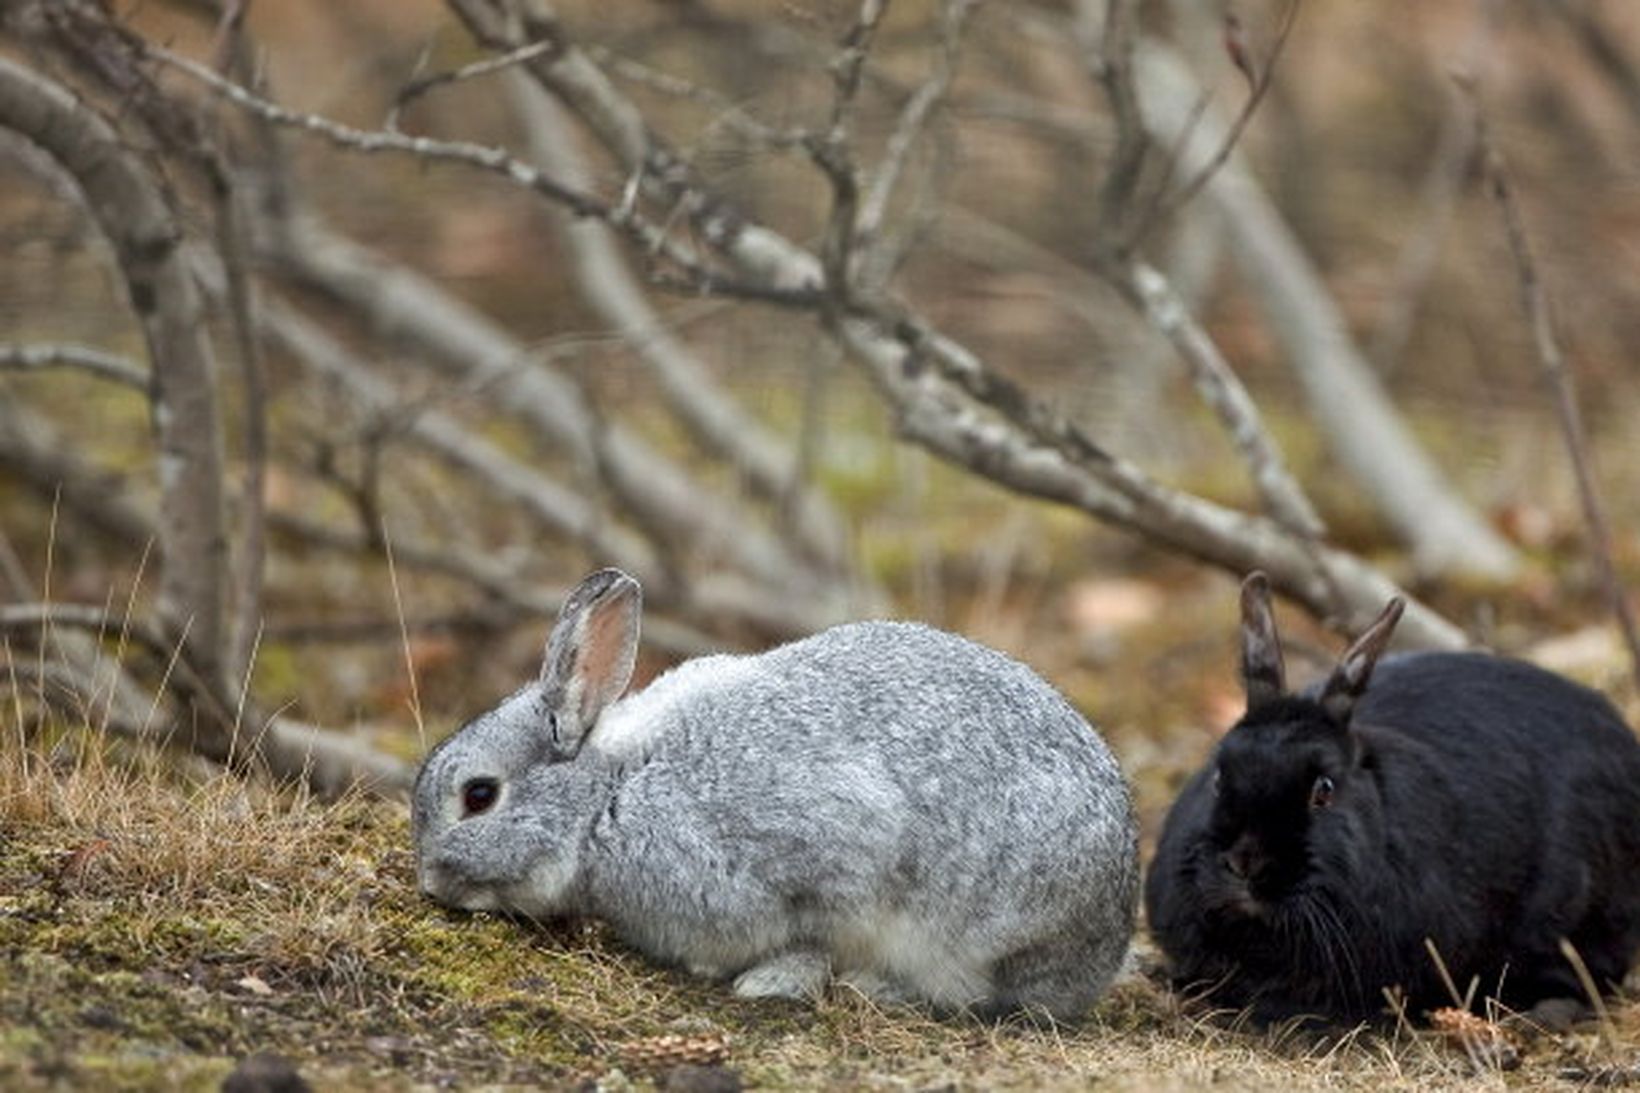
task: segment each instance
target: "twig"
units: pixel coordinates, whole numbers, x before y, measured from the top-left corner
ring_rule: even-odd
[[[869,253],[873,242],[884,224],[892,196],[903,174],[910,154],[933,115],[947,96],[956,71],[957,56],[968,19],[978,0],[947,0],[942,12],[939,48],[929,76],[905,103],[888,140],[883,157],[872,176],[860,204],[854,227],[860,245]]]
[[[1164,275],[1145,262],[1130,260],[1114,272],[1120,286],[1154,328],[1169,340],[1189,369],[1200,397],[1220,420],[1248,468],[1269,515],[1304,538],[1315,539],[1324,534],[1325,526],[1304,492],[1286,468],[1284,459],[1264,426],[1256,404],[1208,335],[1196,321]]]
[[[1127,249],[1133,248],[1154,225],[1166,219],[1197,196],[1229,158],[1273,83],[1277,65],[1295,23],[1302,0],[1289,0],[1267,59],[1258,71],[1249,97],[1231,124],[1220,146],[1195,175],[1170,196],[1156,201],[1141,217],[1124,243]]]
[[[880,21],[887,7],[886,0],[862,0],[859,14],[842,41],[829,66],[835,84],[829,128],[806,142],[807,151],[830,185],[833,203],[822,238],[820,258],[825,277],[825,313],[833,318],[848,309],[853,292],[852,256],[856,244],[860,194],[858,173],[853,156],[849,124],[861,82],[861,75]]]
[[[529,61],[557,48],[557,44],[549,39],[532,43],[502,55],[474,62],[457,69],[414,78],[405,84],[396,94],[383,128],[396,132],[398,118],[404,108],[416,99],[436,88],[492,74]]]
[[[833,133],[846,133],[848,119],[861,84],[861,78],[877,29],[888,7],[888,0],[861,0],[859,14],[844,37],[839,50],[830,65],[836,90],[832,105],[830,127]]]
[[[615,52],[601,45],[588,44],[582,47],[589,58],[614,75],[670,96],[687,100],[715,111],[713,123],[755,143],[779,150],[799,149],[813,134],[803,127],[779,128],[758,119],[737,102],[715,91]]]
[[[435,573],[472,586],[515,617],[550,619],[556,616],[563,605],[562,597],[539,588],[540,582],[480,554],[451,551],[400,537],[394,541],[394,557],[399,566]],[[275,509],[270,514],[270,525],[278,532],[314,548],[350,554],[369,553],[378,549],[371,537],[358,530],[342,530],[294,513]],[[677,620],[646,612],[642,634],[643,643],[672,656],[689,657],[724,651],[727,644]],[[468,613],[475,621],[486,616],[483,609]],[[277,631],[282,635],[290,635],[294,628],[286,624]],[[719,606],[708,597],[705,606],[711,610]],[[299,631],[293,640],[302,640]],[[321,630],[325,624],[313,624]]]
[[[1596,69],[1618,95],[1634,120],[1640,124],[1640,67],[1622,50],[1623,34],[1609,26],[1602,20],[1595,5],[1564,0],[1547,0],[1547,6],[1554,10],[1568,25],[1580,46],[1588,56]]]
[[[1640,682],[1640,632],[1612,558],[1610,526],[1591,465],[1592,460],[1572,378],[1553,321],[1551,306],[1527,237],[1524,221],[1502,153],[1492,140],[1486,114],[1476,98],[1476,133],[1492,195],[1499,208],[1516,270],[1521,301],[1532,330],[1540,367],[1552,394],[1587,526],[1588,546],[1602,586],[1629,651],[1636,680]],[[1472,96],[1476,94],[1472,84],[1464,81],[1461,85]]]
[[[409,786],[411,769],[400,760],[373,751],[360,740],[281,716],[270,719],[256,741],[255,756],[233,750],[233,740],[223,733],[203,741],[185,742],[213,761],[225,762],[234,757],[251,766],[260,761],[277,777],[302,778],[322,794],[335,795],[355,786],[377,792],[390,792]],[[38,634],[51,627],[62,626],[105,636],[117,634],[133,640],[163,665],[160,684],[153,696],[149,714],[140,719],[109,713],[116,729],[133,722],[141,727],[134,734],[152,738],[151,724],[166,691],[175,691],[223,725],[232,725],[235,714],[203,692],[203,682],[179,655],[182,645],[154,627],[87,605],[38,603],[0,606],[0,636]]]
[[[107,122],[65,87],[31,69],[0,58],[0,125],[18,131],[46,151],[82,185],[86,208],[113,246],[121,278],[143,332],[152,371],[150,392],[161,473],[159,537],[163,562],[159,584],[159,611],[173,633],[187,632],[193,637],[189,655],[213,692],[224,681],[225,587],[228,541],[223,496],[223,439],[216,401],[216,366],[198,293],[179,247],[183,236],[170,183]]]
[[[125,495],[120,478],[86,461],[66,438],[44,415],[13,399],[0,400],[0,460],[42,496],[72,511],[81,522],[114,539],[139,545],[158,535],[156,523],[148,512]]]
[[[1099,188],[1099,246],[1117,252],[1126,238],[1125,222],[1131,212],[1132,196],[1138,184],[1151,144],[1143,125],[1133,67],[1137,9],[1136,0],[1105,0],[1105,10],[1094,56],[1088,59],[1109,102],[1117,131],[1116,147]]]
[[[1406,424],[1374,370],[1358,348],[1336,300],[1293,232],[1244,164],[1232,157],[1205,191],[1223,224],[1230,248],[1303,390],[1319,429],[1343,466],[1412,551],[1414,564],[1425,573],[1458,571],[1496,579],[1506,578],[1519,567],[1519,555],[1453,487]],[[1154,42],[1140,54],[1138,67],[1147,123],[1159,140],[1171,140],[1190,122],[1201,93],[1199,85],[1177,54]],[[1204,119],[1204,137],[1184,150],[1191,165],[1223,133],[1223,123],[1209,115]]]
[[[802,551],[828,572],[846,572],[841,519],[818,491],[807,485],[791,494],[793,457],[785,442],[749,413],[718,383],[709,368],[654,310],[620,252],[609,229],[595,221],[575,221],[555,210],[554,223],[568,243],[574,260],[566,263],[584,299],[632,350],[654,378],[666,404],[702,450],[730,463],[754,495],[790,504],[791,532]],[[560,177],[578,185],[588,172],[563,111],[539,85],[518,74],[506,84],[515,107],[525,125],[533,158]]]
[[[265,501],[269,442],[268,435],[266,374],[262,341],[255,318],[260,308],[259,296],[248,270],[250,229],[244,191],[231,178],[215,193],[217,242],[225,276],[225,289],[240,377],[242,419],[240,426],[243,465],[240,484],[239,550],[230,580],[229,646],[224,657],[224,679],[248,679],[254,662],[253,646],[260,629],[266,565]]]
[[[820,297],[813,291],[762,285],[726,277],[690,249],[636,211],[609,202],[593,194],[563,184],[501,148],[468,142],[409,136],[389,130],[361,130],[315,114],[292,111],[266,99],[190,59],[158,47],[148,47],[150,56],[202,83],[237,106],[270,124],[304,130],[341,147],[365,154],[385,152],[461,164],[493,174],[535,192],[581,216],[596,217],[623,231],[651,252],[664,258],[682,272],[688,290],[705,295],[725,295],[789,307],[814,308]]]
[[[66,344],[0,344],[0,371],[38,371],[58,367],[75,368],[111,382],[146,393],[150,380],[147,370],[128,358],[88,347]]]
[[[1419,190],[1420,214],[1398,257],[1368,349],[1368,356],[1382,375],[1393,373],[1404,351],[1434,272],[1474,158],[1476,135],[1472,98],[1459,92],[1454,97],[1443,119],[1432,159]],[[1473,0],[1472,22],[1451,69],[1461,73],[1474,72],[1487,55],[1497,26],[1497,0]]]
[[[1169,547],[1235,571],[1264,566],[1283,591],[1322,615],[1344,614],[1338,623],[1351,626],[1376,613],[1397,588],[1356,556],[1328,549],[1323,557],[1346,599],[1348,613],[1339,612],[1334,592],[1319,578],[1308,548],[1275,522],[1235,512],[1154,481],[1133,466],[1113,460],[1102,470],[1089,469],[1100,455],[1095,448],[1074,459],[1060,445],[1076,450],[1081,432],[1045,441],[970,391],[968,384],[1005,404],[1019,388],[993,382],[994,374],[965,349],[888,300],[868,300],[829,326],[860,362],[895,415],[903,435],[947,460],[1019,492],[1067,504]],[[626,99],[541,5],[516,6],[496,0],[449,0],[477,39],[496,50],[518,48],[525,34],[554,37],[565,46],[548,64],[540,58],[525,70],[568,106],[629,172],[641,166],[644,189],[675,205],[682,202],[701,239],[748,276],[783,286],[824,284],[823,264],[813,252],[730,208],[663,145],[637,105]],[[1468,643],[1462,631],[1424,606],[1408,612],[1401,634],[1411,646],[1460,647]],[[1050,417],[1033,423],[1051,437],[1058,422]],[[1038,407],[1014,407],[1029,420]]]

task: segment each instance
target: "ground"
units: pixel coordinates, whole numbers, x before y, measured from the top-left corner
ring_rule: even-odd
[[[1640,1084],[1640,999],[1613,999],[1608,1017],[1557,1035],[1513,1029],[1509,1048],[1489,1045],[1498,1028],[1477,1020],[1469,1052],[1456,1032],[1411,1028],[1325,1040],[1236,1029],[1189,1010],[1154,981],[1154,961],[1141,946],[1132,971],[1083,1022],[1056,1027],[1019,1020],[992,1025],[879,1006],[839,988],[818,1006],[735,1000],[724,988],[652,966],[593,924],[541,926],[443,911],[416,896],[403,804],[359,799],[327,804],[201,772],[191,779],[156,761],[117,762],[90,737],[67,737],[45,756],[11,736],[0,751],[0,1088],[214,1089],[247,1054],[283,1055],[315,1089],[568,1087],[717,1089],[734,1087],[902,1089],[1494,1089],[1549,1089]]]

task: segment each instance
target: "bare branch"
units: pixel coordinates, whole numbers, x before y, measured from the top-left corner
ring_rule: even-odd
[[[1151,324],[1169,340],[1190,371],[1200,397],[1219,418],[1251,472],[1253,480],[1270,516],[1302,538],[1317,539],[1326,531],[1317,512],[1285,466],[1285,462],[1264,427],[1256,405],[1215,344],[1194,319],[1163,273],[1144,262],[1129,261],[1116,271],[1120,283]]]
[[[1504,157],[1491,137],[1486,115],[1477,102],[1475,114],[1477,140],[1482,153],[1492,195],[1497,203],[1516,268],[1522,307],[1530,324],[1542,374],[1555,399],[1555,407],[1573,471],[1587,527],[1588,545],[1599,579],[1626,644],[1636,680],[1640,683],[1640,630],[1613,561],[1610,525],[1596,481],[1574,384],[1555,327],[1549,297],[1539,273]],[[1473,85],[1464,85],[1473,96]]]
[[[153,368],[151,393],[160,452],[162,512],[159,528],[163,560],[160,589],[161,610],[172,635],[189,634],[188,655],[213,684],[225,682],[223,658],[227,543],[222,495],[223,444],[216,408],[215,367],[198,296],[179,248],[182,236],[162,181],[125,145],[111,127],[66,90],[22,66],[0,58],[0,125],[17,131],[49,153],[80,184],[92,215],[112,244],[144,334]]]
[[[405,762],[376,752],[354,734],[337,734],[289,717],[275,717],[253,732],[246,730],[247,742],[234,751],[231,737],[219,733],[202,740],[189,740],[185,734],[188,725],[164,734],[219,763],[264,761],[274,777],[300,779],[328,797],[356,787],[379,793],[400,791],[409,787],[413,771]],[[36,637],[60,626],[137,643],[158,662],[168,665],[167,686],[180,687],[195,701],[202,696],[192,689],[200,683],[186,679],[192,671],[176,655],[176,645],[167,635],[136,620],[87,605],[38,604],[0,605],[0,635]],[[134,719],[129,699],[120,709],[113,709],[101,720],[117,731],[140,724],[142,736],[153,740],[149,718]],[[82,711],[92,709],[97,688],[82,691]],[[231,723],[234,714],[220,707],[208,711],[211,716]],[[72,669],[73,678],[84,678]],[[172,679],[171,671],[184,679]]]
[[[1239,158],[1232,154],[1203,191],[1221,212],[1232,249],[1306,393],[1326,440],[1413,553],[1415,563],[1426,572],[1461,571],[1497,578],[1508,576],[1519,565],[1516,553],[1451,487],[1397,414],[1385,390],[1354,341],[1335,300],[1286,223]],[[1200,88],[1180,59],[1154,43],[1140,52],[1138,73],[1147,122],[1158,139],[1171,140],[1191,123]],[[1186,162],[1199,165],[1222,140],[1222,123],[1209,112],[1184,150]]]
[[[1104,0],[1101,19],[1098,2],[1080,4],[1078,12],[1085,27],[1082,37],[1088,41],[1088,64],[1103,89],[1116,127],[1117,143],[1100,187],[1099,245],[1116,251],[1127,238],[1127,223],[1133,212],[1132,203],[1151,145],[1144,129],[1133,71],[1137,13],[1136,0]],[[1094,22],[1100,24],[1096,33],[1092,28]]]
[[[432,545],[395,536],[393,547],[394,561],[400,566],[438,574],[473,586],[516,618],[553,619],[562,607],[563,597],[542,587],[542,583],[478,553],[440,549]],[[376,541],[361,530],[341,530],[290,512],[276,510],[269,514],[272,527],[312,547],[349,554],[372,553],[378,549]],[[726,651],[727,644],[663,614],[646,610],[641,637],[644,643],[665,654],[682,658]],[[395,631],[399,622],[391,620]]]
[[[127,358],[89,347],[65,344],[2,344],[0,348],[0,371],[30,372],[59,368],[73,368],[146,394],[151,378],[146,369]]]
[[[868,370],[896,412],[903,435],[941,457],[1020,492],[1075,507],[1103,521],[1138,532],[1170,548],[1239,574],[1263,567],[1280,590],[1317,614],[1344,628],[1362,628],[1400,589],[1359,559],[1344,552],[1321,548],[1322,564],[1332,582],[1320,578],[1310,543],[1301,542],[1272,521],[1237,513],[1146,479],[1137,469],[1112,460],[1104,476],[1076,463],[1061,450],[985,413],[964,400],[920,356],[862,320],[846,320],[840,328],[843,339]],[[1468,643],[1462,632],[1423,604],[1410,601],[1399,636],[1412,647],[1461,648]]]
[[[1432,158],[1419,191],[1420,213],[1399,254],[1367,354],[1382,375],[1392,373],[1407,345],[1436,267],[1475,157],[1476,127],[1474,102],[1468,94],[1456,93],[1445,111]],[[1487,58],[1497,29],[1498,5],[1492,0],[1474,0],[1471,24],[1450,70],[1461,73],[1475,73]]]
[[[1547,5],[1566,22],[1577,42],[1591,61],[1595,69],[1613,89],[1635,121],[1640,124],[1640,69],[1633,58],[1626,54],[1621,46],[1622,35],[1604,22],[1596,5],[1576,0],[1546,0]]]
[[[785,306],[812,307],[816,301],[815,293],[736,281],[721,274],[693,250],[625,204],[612,204],[591,193],[567,186],[497,147],[467,142],[408,136],[392,130],[362,130],[313,114],[290,111],[213,72],[209,68],[167,50],[151,47],[150,56],[202,83],[237,106],[270,124],[304,130],[354,152],[402,154],[425,160],[446,161],[482,170],[535,192],[581,216],[596,217],[629,234],[650,253],[664,258],[677,269],[688,289],[702,294],[732,296]]]
[[[395,96],[385,129],[397,130],[397,118],[404,108],[419,97],[436,88],[493,74],[526,62],[555,48],[555,43],[547,40],[530,44],[500,56],[487,58],[465,65],[458,69],[415,78],[405,84]]]
[[[813,135],[802,127],[780,128],[761,121],[737,102],[710,89],[594,44],[584,46],[588,58],[612,74],[660,93],[693,102],[714,111],[713,123],[758,145],[779,150],[800,149]]]
[[[1252,85],[1249,97],[1226,131],[1217,149],[1197,169],[1197,173],[1177,190],[1143,214],[1127,244],[1130,248],[1155,224],[1167,219],[1179,209],[1196,198],[1229,159],[1273,82],[1277,64],[1295,23],[1302,0],[1289,0],[1268,57],[1262,67],[1250,76]],[[1182,131],[1189,133],[1195,127],[1191,124]],[[1196,107],[1198,114],[1204,107]]]
[[[947,0],[942,10],[939,47],[930,74],[903,106],[889,139],[882,159],[872,176],[860,206],[854,229],[863,249],[871,253],[875,239],[882,229],[892,198],[906,167],[911,152],[948,93],[956,71],[957,55],[969,17],[978,0]],[[881,279],[881,274],[866,278],[871,285]]]
[[[794,529],[805,552],[832,573],[847,572],[845,546],[840,518],[817,492],[805,484],[792,493],[794,459],[786,447],[724,393],[706,367],[653,310],[606,227],[594,221],[576,221],[557,213],[553,222],[569,244],[574,260],[567,264],[582,294],[604,321],[630,345],[653,376],[667,404],[703,449],[731,463],[754,493],[766,499],[791,500]],[[560,109],[534,82],[521,78],[508,82],[513,101],[525,123],[532,155],[556,175],[580,186],[587,170]]]
[[[597,467],[591,412],[579,387],[535,359],[528,349],[492,321],[407,268],[389,263],[305,217],[298,217],[278,241],[276,257],[297,280],[347,305],[377,330],[405,336],[421,351],[426,361],[467,380],[501,406],[519,414],[584,467]],[[707,560],[717,559],[780,592],[786,612],[799,612],[811,622],[801,633],[839,618],[838,588],[791,556],[790,550],[678,466],[660,455],[616,422],[604,437],[608,488],[645,526],[670,528],[671,540]]]
[[[139,546],[158,535],[154,519],[125,495],[119,476],[89,464],[46,418],[18,400],[0,398],[0,464],[12,468],[44,498],[60,497],[63,506],[94,528],[123,542]]]
[[[1328,550],[1320,556],[1331,583],[1320,576],[1311,544],[1300,541],[1275,522],[1245,516],[1169,490],[1094,446],[1076,429],[1027,398],[962,347],[890,301],[858,301],[829,325],[867,370],[898,417],[904,435],[946,459],[1024,493],[1059,501],[1240,574],[1256,566],[1268,569],[1285,592],[1341,626],[1364,625],[1397,590],[1388,580],[1349,554]],[[730,209],[687,173],[585,54],[568,40],[549,8],[531,0],[463,0],[449,0],[481,40],[497,49],[517,48],[526,33],[558,40],[562,48],[526,69],[565,102],[630,170],[648,163],[643,185],[687,208],[706,242],[722,251],[746,275],[780,285],[819,283],[821,263],[812,253]],[[1459,629],[1421,605],[1409,611],[1404,637],[1413,644],[1453,647],[1466,643]]]

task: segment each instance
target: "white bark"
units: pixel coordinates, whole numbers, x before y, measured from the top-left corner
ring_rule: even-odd
[[[1350,332],[1332,296],[1292,232],[1237,152],[1232,154],[1206,186],[1202,196],[1221,212],[1232,255],[1264,310],[1332,450],[1411,550],[1416,566],[1428,573],[1460,571],[1502,579],[1518,568],[1517,554],[1450,485],[1406,426]],[[1138,49],[1136,71],[1146,125],[1162,146],[1177,147],[1192,121],[1202,90],[1179,57],[1153,42]],[[1192,177],[1208,164],[1225,139],[1225,123],[1210,109],[1202,113],[1182,150],[1179,177]]]
[[[1000,388],[990,368],[966,349],[908,314],[892,319],[845,317],[835,324],[836,333],[872,375],[908,437],[946,459],[1024,493],[1066,503],[1167,546],[1237,572],[1264,567],[1278,587],[1342,628],[1365,626],[1399,590],[1388,579],[1347,552],[1322,549],[1267,519],[1246,516],[1152,482],[1137,468],[1099,453],[1079,462],[987,404],[986,393],[1026,418],[1042,416],[1037,405],[1017,405],[1019,392]],[[524,67],[571,109],[628,171],[641,171],[646,187],[685,209],[703,238],[749,275],[777,288],[820,287],[825,281],[818,257],[782,236],[747,219],[700,186],[643,123],[643,117],[563,33],[549,7],[535,0],[511,0],[448,0],[480,40],[495,49],[519,49],[527,35],[558,38],[561,47]],[[1452,648],[1467,644],[1462,631],[1421,604],[1411,603],[1399,634],[1405,644]]]
[[[841,518],[808,483],[794,483],[795,454],[723,393],[704,363],[672,332],[651,306],[610,228],[598,219],[576,218],[565,210],[555,208],[550,215],[560,235],[569,245],[569,268],[585,300],[602,319],[629,344],[653,377],[668,406],[703,449],[733,465],[754,493],[767,500],[792,501],[793,530],[804,550],[829,571],[843,574],[848,568]],[[559,106],[531,80],[516,72],[508,74],[507,84],[517,113],[524,123],[530,155],[553,176],[578,188],[588,188],[587,169]]]
[[[792,555],[783,543],[617,422],[600,422],[577,385],[534,358],[529,349],[500,326],[414,272],[388,262],[306,218],[296,218],[273,256],[296,280],[327,293],[367,319],[382,336],[408,338],[426,361],[478,388],[499,405],[517,413],[587,470],[601,470],[611,491],[642,527],[659,531],[676,551],[737,571],[768,585],[773,595],[807,597],[812,607],[838,618],[843,610],[833,583]]]
[[[78,185],[94,221],[111,243],[144,335],[151,364],[151,398],[161,491],[159,613],[173,636],[184,641],[190,660],[214,686],[226,686],[223,657],[227,634],[224,602],[228,546],[223,498],[223,443],[217,410],[215,365],[198,294],[180,249],[182,235],[162,181],[114,129],[62,87],[31,70],[0,57],[0,126],[12,129],[48,153]]]

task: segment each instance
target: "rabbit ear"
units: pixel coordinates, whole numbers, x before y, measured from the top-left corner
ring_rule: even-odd
[[[552,740],[560,750],[573,754],[604,708],[625,690],[634,668],[640,626],[641,588],[635,579],[611,567],[590,575],[568,595],[548,640],[540,680],[552,706]]]
[[[1404,598],[1396,597],[1391,599],[1377,619],[1344,653],[1321,691],[1320,702],[1330,715],[1339,722],[1347,721],[1356,702],[1365,689],[1377,662],[1387,646],[1405,607]]]
[[[1249,711],[1286,695],[1283,654],[1272,611],[1269,580],[1262,571],[1254,571],[1245,580],[1241,589],[1241,673]]]

